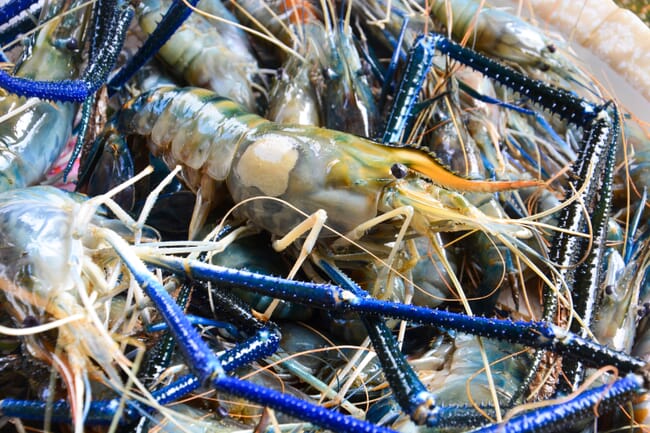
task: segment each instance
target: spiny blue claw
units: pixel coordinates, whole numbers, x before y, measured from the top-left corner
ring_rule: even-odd
[[[156,306],[161,316],[169,327],[170,332],[174,335],[179,347],[192,371],[202,383],[207,383],[217,376],[221,376],[225,374],[219,360],[194,329],[182,310],[174,301],[172,297],[165,291],[162,285],[158,280],[146,267],[142,262],[129,253],[130,246],[121,238],[112,232],[103,229],[102,234],[112,246],[129,269],[138,283]]]
[[[94,93],[91,93],[87,99],[83,102],[81,110],[81,117],[80,126],[78,130],[77,139],[71,156],[63,172],[63,183],[67,182],[67,177],[72,170],[77,159],[81,153],[85,143],[85,139],[84,138],[87,134],[93,107],[96,99]]]
[[[18,15],[23,11],[27,9],[39,0],[11,0],[0,7],[0,25],[5,23],[9,21],[14,17]]]
[[[91,61],[82,76],[84,80],[90,82],[96,90],[107,81],[109,75],[113,70],[118,57],[122,49],[128,28],[135,13],[134,9],[127,3],[122,3],[117,9],[114,19],[107,23],[110,28],[105,30],[107,34],[99,37],[99,39],[96,43],[100,45],[97,49],[97,53],[92,63]]]
[[[512,69],[469,49],[462,46],[439,34],[428,34],[420,37],[420,39],[430,39],[426,42],[441,52],[488,77],[492,78],[502,85],[522,95],[530,98],[532,102],[541,106],[550,112],[558,115],[579,126],[589,125],[594,118],[603,108],[594,105],[565,90],[549,87],[544,83],[530,78],[517,72]]]
[[[164,371],[171,365],[175,351],[176,344],[173,335],[168,332],[164,332],[158,339],[151,349],[146,352],[142,365],[138,372],[138,377],[147,389],[155,390],[163,387],[156,383]],[[175,299],[176,303],[184,310],[187,308],[193,288],[192,283],[187,283],[181,284],[180,279],[172,278],[165,283],[165,288],[170,294],[177,289],[179,290]]]
[[[369,315],[361,315],[361,319],[367,331],[375,352],[381,363],[383,372],[397,401],[404,412],[408,413],[413,421],[420,425],[426,425],[432,427],[438,425],[439,419],[438,415],[439,409],[435,404],[435,399],[422,382],[406,360],[391,331],[386,325],[382,318]],[[365,292],[345,274],[335,266],[326,260],[318,259],[317,264],[335,283],[340,285],[344,290],[348,290],[358,296],[364,296]]]
[[[342,433],[394,433],[392,430],[380,427],[334,412],[322,407],[280,392],[227,376],[224,371],[220,361],[189,323],[183,312],[164,289],[159,281],[131,251],[131,246],[113,232],[99,228],[99,237],[105,239],[115,250],[141,287],[157,308],[158,312],[168,325],[178,344],[190,368],[202,384],[211,385],[217,389],[279,411],[316,425]]]
[[[593,417],[594,407],[598,406],[598,410],[602,413],[615,405],[628,399],[634,394],[639,391],[643,385],[643,380],[639,375],[630,374],[617,380],[612,384],[608,384],[588,390],[569,400],[558,404],[537,409],[512,418],[504,423],[496,424],[473,430],[472,433],[500,433],[504,432],[513,433],[543,433],[561,432],[574,425],[581,420],[586,420]]]
[[[252,291],[286,300],[329,310],[349,311],[408,320],[412,322],[431,325],[485,337],[499,339],[532,347],[543,348],[568,356],[577,357],[586,357],[586,361],[598,365],[613,365],[623,372],[638,371],[645,367],[645,362],[627,354],[615,351],[586,339],[582,338],[546,322],[534,322],[516,321],[479,317],[374,299],[368,295],[359,297],[351,291],[329,284],[307,283],[211,265],[198,261],[173,257],[148,255],[141,258],[147,263],[183,275],[189,272],[193,278],[218,282],[227,282],[240,285]]]
[[[316,425],[340,433],[396,433],[395,431],[331,411],[312,404],[288,394],[279,393],[252,383],[239,380],[228,376],[224,376],[215,380],[214,385],[218,390],[236,395],[257,403],[271,407],[281,412],[300,419],[307,420]]]
[[[406,131],[411,119],[415,114],[413,111],[426,76],[433,62],[434,51],[435,47],[427,38],[421,37],[414,42],[413,46],[409,52],[408,62],[390,113],[386,123],[385,131],[381,142],[387,144],[400,143],[403,141]]]
[[[89,94],[93,93],[95,89],[92,88],[90,84],[82,80],[67,80],[50,82],[44,81],[39,81],[13,76],[0,69],[0,86],[10,92],[20,96],[31,97],[35,97],[46,100],[66,102],[83,102]]]
[[[90,49],[88,55],[88,63],[94,63],[99,55],[101,48],[107,45],[112,26],[114,27],[119,15],[118,10],[118,5],[117,0],[97,0],[95,4],[95,12],[92,17],[93,21],[92,25],[94,32],[91,38]]]
[[[36,27],[36,23],[34,21],[33,16],[40,16],[42,10],[39,6],[33,13],[22,16],[16,21],[4,27],[0,35],[0,46],[4,46],[15,40],[21,35],[26,33]],[[5,59],[4,61],[9,61]]]
[[[280,335],[266,330],[262,330],[256,335],[240,345],[223,353],[219,358],[226,372],[232,371],[255,360],[267,357],[276,352],[280,341]],[[0,415],[11,417],[17,417],[22,419],[39,420],[45,419],[48,407],[46,402],[26,400],[5,399],[0,402]],[[200,382],[194,375],[188,374],[159,390],[153,391],[152,395],[158,404],[165,405],[180,399],[201,386]],[[85,422],[88,425],[109,425],[115,416],[115,412],[120,403],[121,397],[108,400],[99,400],[91,402]],[[70,407],[66,401],[56,401],[51,408],[53,422],[68,423],[72,422]],[[137,416],[148,412],[139,402],[130,400],[126,402],[125,411],[121,417],[121,424],[129,422]]]
[[[109,90],[112,91],[122,86],[143,66],[150,60],[171,37],[190,15],[192,10],[188,8],[184,1],[175,1],[169,8],[154,31],[136,53],[112,78],[108,84]],[[196,6],[199,0],[188,0],[189,5]]]
[[[58,423],[70,423],[71,421],[69,404],[65,401],[59,401],[55,402],[48,408],[45,402],[40,401],[22,400],[16,400],[7,398],[0,401],[0,415],[8,417],[16,417],[25,420],[39,421],[45,419],[47,408],[50,409],[51,422]],[[105,425],[110,424],[119,406],[119,399],[115,399],[107,402],[95,402],[91,403],[90,410],[85,420],[88,425]],[[123,416],[132,418],[137,412],[133,408],[125,407]]]
[[[587,196],[583,203],[589,211],[592,236],[589,242],[582,240],[583,247],[579,251],[585,251],[586,255],[575,268],[571,293],[573,300],[573,308],[575,312],[583,320],[580,325],[574,322],[571,330],[578,335],[586,339],[591,335],[587,330],[592,326],[596,305],[599,287],[601,283],[607,231],[613,193],[613,176],[617,147],[617,141],[619,132],[618,115],[614,106],[611,116],[605,112],[606,116],[600,116],[594,120],[594,133],[603,143],[604,150],[602,160],[596,159],[598,169],[591,181],[595,186],[593,196]],[[567,390],[577,388],[584,378],[585,368],[582,363],[571,360],[562,366],[570,385]],[[565,385],[560,385],[560,392]]]
[[[67,102],[82,102],[97,91],[106,81],[110,72],[114,66],[126,36],[126,32],[134,13],[133,8],[127,5],[120,11],[110,38],[106,39],[107,43],[101,47],[94,62],[90,63],[79,79],[75,80],[49,81],[41,81],[13,76],[0,69],[0,86],[10,92],[24,97],[36,97],[45,100]]]

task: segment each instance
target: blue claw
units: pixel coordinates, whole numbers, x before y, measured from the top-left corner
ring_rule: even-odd
[[[11,0],[0,7],[0,25],[6,23],[21,12],[27,9],[39,0]]]
[[[115,18],[109,22],[111,29],[103,29],[110,32],[107,36],[102,35],[102,29],[98,31],[95,37],[100,39],[101,43],[97,43],[99,52],[92,54],[91,61],[78,80],[42,81],[13,76],[0,70],[0,86],[10,92],[24,97],[35,97],[46,100],[66,102],[82,102],[97,91],[106,81],[110,72],[113,68],[120,52],[131,20],[134,13],[132,7],[125,3],[114,13]],[[106,11],[98,10],[97,14],[107,13]]]
[[[164,289],[155,276],[147,270],[146,266],[129,251],[129,245],[117,235],[109,231],[102,230],[103,237],[111,244],[139,284],[155,305],[174,336],[190,368],[201,384],[211,386],[220,391],[235,395],[325,428],[342,433],[356,433],[363,431],[370,433],[395,433],[391,430],[381,427],[340,414],[289,395],[280,393],[270,389],[227,376],[221,362],[193,328],[181,309]]]
[[[465,48],[441,35],[435,34],[427,34],[419,39],[428,39],[427,43],[444,54],[496,81],[500,84],[513,90],[523,96],[530,98],[532,102],[578,126],[585,126],[590,124],[603,109],[588,102],[563,89],[549,87],[543,83],[518,73],[512,69],[469,49]]]
[[[111,90],[117,89],[122,86],[145,64],[150,60],[171,37],[176,31],[190,15],[193,11],[182,1],[176,1],[171,5],[154,32],[147,39],[144,44],[132,58],[113,76],[108,85]],[[188,3],[195,7],[199,0],[189,0]]]
[[[256,335],[238,346],[223,353],[219,358],[225,371],[229,372],[254,361],[271,355],[276,352],[280,339],[278,334],[263,329]],[[23,419],[38,420],[45,419],[48,408],[47,403],[40,401],[5,399],[0,401],[0,415],[12,417],[19,417]],[[162,388],[153,392],[152,395],[158,404],[165,405],[178,400],[200,387],[201,383],[194,375],[190,374],[182,377]],[[85,421],[89,425],[109,425],[115,416],[115,412],[120,403],[121,398],[93,401],[88,410],[88,416]],[[50,408],[53,422],[68,423],[72,422],[69,403],[65,401],[58,401]],[[128,400],[126,404],[125,411],[121,418],[123,424],[133,420],[136,416],[150,412],[140,402]]]
[[[91,84],[81,80],[65,80],[56,82],[44,81],[39,81],[13,76],[0,69],[0,87],[18,95],[28,97],[36,97],[40,99],[67,102],[82,102],[97,89],[92,89]]]
[[[471,433],[492,433],[509,432],[513,433],[562,432],[575,424],[577,420],[586,419],[594,414],[594,407],[598,408],[599,412],[603,412],[628,399],[642,389],[643,381],[639,375],[629,374],[617,380],[612,384],[608,384],[585,391],[571,400],[554,405],[536,409],[512,418],[504,423],[496,424],[474,430]]]
[[[409,53],[409,61],[394,102],[386,124],[385,131],[382,140],[384,144],[402,143],[411,119],[415,115],[414,108],[423,85],[426,76],[432,64],[435,50],[435,46],[426,38],[422,37],[417,39],[414,43]]]
[[[183,275],[190,271],[193,278],[221,283],[226,282],[240,285],[252,291],[293,302],[329,310],[348,311],[407,320],[416,323],[427,324],[480,336],[499,339],[532,347],[544,348],[571,357],[584,359],[596,365],[613,365],[623,372],[639,371],[644,368],[645,362],[627,354],[615,351],[609,348],[567,332],[556,326],[545,322],[525,322],[470,316],[457,313],[374,299],[368,295],[360,296],[334,285],[301,282],[263,275],[245,271],[238,271],[191,260],[160,256],[149,256],[141,258],[147,263]],[[365,293],[358,287],[359,293]],[[321,264],[327,266],[326,261]]]

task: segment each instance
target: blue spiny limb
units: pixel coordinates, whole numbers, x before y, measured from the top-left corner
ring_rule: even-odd
[[[88,83],[82,80],[66,80],[51,82],[37,81],[13,76],[0,69],[0,87],[5,89],[12,93],[22,96],[29,97],[35,97],[46,100],[51,100],[67,102],[79,102],[84,100],[92,91]]]
[[[361,320],[367,331],[375,352],[381,363],[383,372],[397,401],[402,409],[419,425],[436,426],[440,416],[441,409],[435,406],[435,402],[433,397],[406,360],[398,345],[396,340],[391,331],[386,325],[382,318],[361,315]],[[350,291],[356,295],[364,295],[360,287],[353,282],[341,271],[337,267],[325,260],[319,259],[317,263],[327,276],[344,289]]]
[[[378,100],[378,108],[380,112],[382,112],[385,104],[387,95],[393,88],[393,80],[399,59],[404,36],[408,25],[409,19],[408,17],[404,17],[398,38],[390,61],[382,78],[383,83],[379,99]],[[395,105],[393,105],[393,110],[395,110]]]
[[[647,198],[647,186],[644,186],[642,194],[636,211],[630,223],[626,237],[625,248],[624,263],[628,264],[637,248],[637,240],[635,235],[638,228],[641,217],[646,206]]]
[[[112,19],[105,23],[103,20],[99,20],[100,29],[91,42],[91,45],[98,45],[96,54],[93,54],[91,58],[93,61],[89,63],[85,71],[83,72],[81,80],[88,83],[92,90],[89,95],[95,92],[100,87],[106,83],[108,76],[113,69],[123,46],[127,31],[134,14],[133,8],[126,2],[120,0],[116,6],[116,10],[112,14]],[[101,15],[103,11],[98,10],[97,13]],[[107,2],[108,5],[113,6],[112,2]]]
[[[461,81],[459,81],[459,88],[469,95],[473,98],[490,104],[494,104],[526,115],[533,116],[535,119],[550,136],[556,145],[557,143],[561,149],[568,154],[572,152],[569,145],[559,136],[546,120],[546,119],[537,112],[533,110],[522,107],[496,99],[480,93],[475,90]]]
[[[432,64],[434,53],[434,47],[427,38],[421,37],[414,42],[413,46],[409,52],[408,62],[390,113],[386,123],[382,143],[388,144],[399,143],[403,141],[409,123],[414,114],[413,109],[418,98],[426,76]]]
[[[281,335],[275,325],[269,326],[269,323],[263,323],[252,314],[251,307],[239,298],[227,291],[215,286],[211,286],[209,299],[205,302],[199,302],[199,307],[209,305],[210,312],[214,315],[218,315],[233,323],[235,327],[249,333],[255,333],[262,330],[268,330],[277,335],[278,341]],[[208,287],[204,285],[205,290],[201,294],[207,293]],[[200,309],[205,311],[205,308]]]
[[[275,352],[278,347],[281,337],[280,331],[275,325],[270,322],[263,323],[254,316],[251,311],[251,307],[236,296],[226,291],[214,286],[210,287],[204,285],[204,290],[196,294],[200,296],[210,291],[209,299],[205,302],[200,301],[197,303],[202,313],[208,313],[205,308],[200,308],[209,305],[210,312],[221,319],[230,322],[236,330],[241,330],[243,333],[252,335],[247,341],[248,349],[242,349],[232,355],[236,355],[234,359],[228,359],[228,363],[237,363],[241,366],[249,364],[259,358],[252,358],[248,353],[249,351],[254,354],[257,352],[257,345],[269,341],[273,341],[273,352],[267,353],[268,356]],[[230,335],[237,336],[238,332],[233,333],[229,331]],[[241,343],[238,347],[242,347]]]
[[[104,235],[109,243],[114,247],[133,275],[138,283],[157,307],[160,315],[168,325],[170,331],[174,336],[184,357],[194,373],[202,384],[206,384],[225,375],[222,365],[205,342],[201,338],[183,312],[164,289],[155,276],[149,272],[144,264],[127,254],[129,246],[123,239],[111,232],[104,231]]]
[[[362,314],[361,319],[367,330],[375,352],[382,365],[382,370],[399,405],[416,423],[430,427],[446,429],[451,428],[471,428],[485,424],[486,420],[485,416],[474,407],[466,406],[439,406],[435,404],[434,398],[421,381],[406,360],[393,335],[384,322],[371,316]],[[330,262],[319,258],[316,264],[337,284],[344,290],[348,290],[358,296],[366,295],[364,291],[346,275]],[[494,418],[494,407],[481,407],[481,411]]]
[[[105,62],[101,59],[105,55],[105,49],[113,44],[122,42],[113,40],[113,30],[119,25],[120,19],[120,14],[117,0],[98,0],[95,6],[95,12],[92,18],[94,31],[91,39],[89,53],[88,64],[103,66],[101,63],[105,63],[112,68],[117,57],[111,61]],[[77,140],[71,156],[63,172],[63,181],[67,183],[67,177],[88,140],[88,134],[91,123],[91,118],[95,109],[96,96],[93,92],[83,103],[80,122],[77,135]],[[107,80],[110,69],[100,72],[105,76],[101,84]]]
[[[144,385],[148,387],[157,380],[160,375],[171,363],[174,351],[175,343],[173,337],[169,332],[165,332],[158,340],[151,350],[147,351],[143,365],[144,366],[138,375]],[[185,309],[190,297],[192,289],[192,284],[186,283],[181,285],[177,278],[172,278],[166,285],[166,289],[174,289],[180,284],[180,289],[178,289],[178,295],[176,298],[176,302],[181,308]]]
[[[297,303],[334,311],[353,311],[362,314],[371,314],[383,317],[391,317],[490,338],[494,338],[537,348],[541,348],[583,360],[591,365],[614,365],[622,372],[638,371],[644,368],[645,364],[642,360],[579,337],[547,322],[534,322],[516,321],[470,316],[456,313],[374,299],[368,295],[360,296],[334,285],[302,282],[210,265],[197,261],[164,256],[147,255],[142,257],[145,262],[181,275],[189,273],[194,278],[221,283],[225,282],[239,285],[251,291]]]
[[[598,192],[601,187],[599,181],[608,170],[603,167],[612,163],[605,158],[612,156],[616,146],[617,134],[612,134],[612,129],[617,130],[606,110],[601,110],[590,128],[586,128],[583,135],[583,147],[572,168],[571,188],[566,192],[566,200],[570,200],[576,193],[579,197],[563,207],[559,217],[559,227],[565,229],[554,233],[548,258],[557,265],[558,279],[558,288],[563,280],[572,292],[575,283],[582,278],[597,278],[597,275],[583,275],[585,268],[578,272],[577,266],[586,258],[588,242],[583,238],[568,233],[588,233],[591,222],[585,214],[585,205],[589,211],[595,207],[594,201],[598,199]],[[558,300],[554,290],[544,290],[543,295],[543,321],[554,322],[558,313]],[[533,381],[546,354],[539,350],[535,355],[529,374],[523,383],[521,390],[514,398],[518,400]],[[584,316],[586,303],[577,314]]]
[[[117,0],[97,0],[94,7],[94,13],[92,19],[92,27],[94,32],[91,38],[90,47],[88,55],[88,59],[89,63],[94,63],[98,57],[101,49],[105,44],[110,43],[110,35],[111,31],[119,17]]]
[[[580,262],[573,272],[574,283],[572,288],[573,308],[576,314],[582,318],[582,324],[572,321],[572,331],[584,338],[588,337],[590,328],[593,321],[598,288],[602,278],[605,244],[607,236],[607,225],[611,208],[613,175],[619,132],[618,114],[614,106],[611,117],[609,114],[596,119],[592,133],[596,140],[604,140],[597,147],[603,147],[605,152],[602,158],[602,162],[597,162],[599,168],[589,182],[597,188],[584,204],[590,212],[590,225],[592,232],[591,240],[582,239],[582,248],[578,251],[586,251],[591,246],[586,258]],[[564,386],[565,382],[561,382],[560,389],[575,390],[582,381],[585,372],[582,363],[572,360],[563,364],[564,375],[569,379],[568,387]]]
[[[439,34],[428,34],[420,37],[414,44],[420,43],[420,40],[448,56],[494,80],[506,87],[530,99],[534,103],[578,126],[588,126],[602,108],[595,106],[565,90],[550,87],[543,83],[521,74],[512,69],[469,49],[462,46]]]
[[[480,409],[483,413],[478,412],[476,407],[462,406],[445,406],[440,408],[438,422],[440,428],[433,431],[458,431],[462,429],[473,428],[488,424],[488,420],[484,414],[491,418],[497,418],[493,408],[489,407],[485,407],[481,405]],[[392,425],[401,417],[401,412],[398,404],[391,395],[386,395],[372,405],[367,412],[366,419],[380,425]]]
[[[110,35],[103,40],[103,44],[96,55],[93,63],[89,63],[79,79],[73,80],[51,81],[41,81],[13,76],[0,69],[0,86],[10,92],[22,96],[65,102],[82,102],[89,96],[95,93],[106,81],[110,72],[114,66],[122,47],[127,30],[134,13],[133,8],[125,2],[118,9],[117,19],[111,23]]]
[[[236,328],[241,330],[245,333],[253,335],[247,341],[245,349],[242,344],[238,345],[241,349],[236,352],[231,350],[231,357],[225,359],[225,355],[221,357],[222,360],[227,359],[228,364],[239,366],[247,365],[260,358],[257,354],[262,351],[257,346],[263,344],[265,347],[265,356],[269,356],[276,351],[279,345],[281,338],[280,330],[275,325],[270,322],[263,323],[255,317],[251,311],[251,307],[236,296],[213,285],[210,289],[209,305],[213,314],[218,313],[219,316],[233,323]],[[268,349],[269,342],[272,342],[273,352]],[[201,294],[207,293],[208,286],[205,285],[206,290],[202,291]],[[201,305],[207,305],[205,302]]]
[[[219,358],[225,372],[231,372],[256,360],[267,357],[276,352],[281,338],[279,333],[269,331],[269,328],[263,328],[254,334],[249,338],[235,347],[224,352]],[[163,405],[171,403],[185,396],[196,389],[201,386],[199,380],[192,374],[188,374],[178,379],[172,383],[153,392],[152,395],[159,404]],[[109,404],[105,402],[102,404]]]
[[[63,172],[63,183],[67,182],[67,178],[82,150],[86,142],[86,138],[91,121],[90,121],[95,105],[96,98],[94,94],[92,94],[82,103],[81,114],[81,120],[78,128],[77,139],[73,151],[67,164]]]
[[[111,92],[122,86],[144,65],[150,60],[171,37],[176,31],[191,14],[192,10],[188,8],[184,1],[174,1],[167,11],[154,31],[136,53],[111,79],[108,84],[109,89]],[[196,6],[199,0],[188,0],[189,5]]]
[[[276,352],[280,340],[279,335],[271,332],[260,332],[240,345],[223,353],[219,358],[225,371],[230,372],[257,359],[264,358]],[[29,400],[3,399],[0,403],[0,415],[38,421],[45,419],[48,408],[46,402]],[[187,395],[201,386],[200,381],[191,373],[180,378],[168,385],[150,393],[159,405],[165,405],[173,402]],[[109,425],[112,421],[122,398],[117,397],[109,400],[98,400],[91,402],[85,422],[86,425]],[[69,403],[63,400],[52,403],[52,422],[63,423],[71,423],[72,421]],[[120,422],[124,425],[141,415],[146,415],[150,410],[144,408],[142,404],[134,400],[128,400]]]
[[[0,7],[0,25],[6,23],[14,17],[18,15],[23,11],[27,9],[39,0],[11,0]]]
[[[36,27],[36,19],[33,17],[38,17],[41,13],[41,8],[39,7],[31,13],[20,16],[19,19],[4,27],[0,33],[0,46],[4,46],[15,40],[21,35],[26,33]]]
[[[613,125],[606,111],[600,111],[600,118],[596,120],[592,128],[585,130],[583,140],[584,145],[572,168],[570,181],[571,187],[567,191],[565,200],[570,200],[577,191],[579,198],[563,208],[559,218],[559,226],[570,232],[588,233],[588,223],[584,210],[585,205],[589,211],[594,208],[601,187],[602,174],[612,169],[604,169],[605,165],[610,166],[614,161],[607,161],[615,152],[617,135],[612,133]],[[549,257],[552,262],[558,265],[562,277],[569,283],[573,281],[572,274],[577,264],[584,258],[585,252],[583,247],[586,243],[580,238],[569,234],[563,231],[557,231],[554,237]],[[548,305],[545,298],[545,308],[550,310],[544,314],[545,320],[550,320],[555,313],[555,309]],[[553,294],[549,293],[550,301],[554,303],[556,299]]]
[[[473,430],[473,433],[495,433],[499,432],[520,433],[548,433],[565,431],[579,421],[593,418],[595,408],[602,413],[631,398],[634,394],[638,393],[643,385],[643,379],[635,374],[629,374],[624,377],[618,379],[612,384],[603,385],[586,391],[567,401],[557,404],[536,409],[514,417],[503,423]]]
[[[188,314],[186,316],[190,322],[194,325],[200,325],[212,327],[225,329],[228,333],[234,336],[238,335],[237,329],[231,324],[226,322]],[[154,324],[145,327],[146,332],[158,332],[163,331],[167,329],[167,324],[163,322]]]
[[[156,278],[131,251],[131,247],[121,238],[112,232],[99,228],[99,238],[104,238],[116,251],[144,291],[152,301],[174,335],[188,365],[201,384],[211,386],[217,390],[246,399],[252,402],[267,406],[286,414],[321,427],[342,433],[357,433],[361,431],[368,433],[392,433],[392,430],[376,426],[332,411],[286,394],[234,378],[226,376],[220,361],[189,323],[184,314]]]

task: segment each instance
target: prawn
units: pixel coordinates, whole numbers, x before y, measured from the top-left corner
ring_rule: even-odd
[[[524,20],[499,8],[487,7],[480,0],[436,0],[431,7],[432,19],[447,29],[451,37],[484,54],[497,58],[516,69],[524,71],[533,78],[546,81],[563,88],[577,88],[583,97],[587,96],[575,83],[590,83],[587,78],[564,53],[562,42],[555,40]]]
[[[572,38],[606,62],[619,73],[647,99],[650,99],[650,89],[647,84],[650,80],[650,56],[648,56],[648,44],[650,40],[650,29],[631,11],[618,6],[611,0],[592,2],[586,8],[584,2],[560,1],[548,2],[537,0],[529,0],[530,5],[536,16],[558,27],[562,33]]]
[[[43,323],[54,321],[58,334],[58,344],[62,349],[58,355],[45,341],[38,338],[26,339],[26,345],[30,351],[55,367],[66,381],[76,432],[83,430],[83,413],[90,399],[89,376],[104,373],[106,382],[119,389],[124,388],[115,363],[128,373],[131,363],[122,352],[115,338],[105,327],[106,316],[94,304],[98,296],[104,306],[110,305],[104,297],[116,289],[102,274],[101,267],[111,269],[114,265],[93,262],[90,252],[100,246],[91,237],[74,233],[78,224],[86,223],[83,210],[97,202],[83,203],[68,193],[49,187],[38,186],[25,189],[13,189],[0,194],[0,243],[3,247],[0,268],[3,303],[17,324],[34,322]],[[99,216],[90,220],[101,225]],[[12,333],[12,330],[3,329],[3,333]]]
[[[334,6],[329,5],[328,10],[319,11],[307,1],[284,0],[277,5],[280,13],[276,14],[267,6],[261,6],[259,0],[242,2],[237,7],[254,19],[253,23],[265,31],[270,32],[279,40],[278,45],[292,43],[299,54],[289,51],[270,93],[268,119],[280,122],[316,125],[369,137],[375,134],[379,121],[379,112],[375,105],[371,85],[356,47],[351,28],[349,10],[344,19],[336,23]]]
[[[255,108],[255,91],[259,86],[255,81],[259,68],[245,34],[235,27],[221,23],[214,24],[198,14],[192,14],[185,25],[175,33],[161,48],[158,55],[178,76],[182,76],[191,85],[204,86],[236,101],[250,109]],[[165,0],[144,0],[136,11],[142,30],[148,35],[154,32],[165,10],[172,2]],[[234,16],[217,0],[211,0],[201,4],[208,13],[230,22],[236,22]]]
[[[484,214],[459,193],[444,188],[481,192],[510,190],[514,188],[539,186],[540,182],[531,180],[484,182],[466,180],[445,170],[428,154],[413,149],[387,147],[353,135],[331,130],[302,125],[284,125],[275,123],[244,111],[242,107],[204,90],[192,89],[162,88],[142,95],[126,104],[117,117],[118,129],[127,134],[135,134],[147,137],[152,154],[159,155],[169,164],[184,164],[183,178],[190,189],[203,191],[224,180],[234,202],[240,202],[241,213],[256,225],[274,234],[285,236],[273,244],[278,250],[311,227],[302,222],[302,216],[274,200],[249,200],[254,198],[266,196],[288,203],[313,216],[306,222],[313,227],[290,276],[308,255],[315,232],[325,239],[328,235],[320,231],[327,214],[329,226],[339,232],[351,232],[360,226],[402,215],[413,214],[405,225],[435,242],[435,231],[480,230],[496,237],[513,249],[512,237],[529,236],[529,230],[507,219],[493,218]],[[459,289],[458,280],[452,283]],[[184,120],[183,115],[192,116]]]
[[[189,188],[197,192],[201,201],[211,201],[206,192],[215,190],[217,182],[225,182],[235,203],[255,197],[268,196],[286,201],[310,214],[324,208],[329,216],[329,223],[336,231],[347,232],[384,212],[407,205],[413,206],[418,216],[413,224],[425,233],[434,228],[446,230],[461,230],[500,223],[483,215],[460,195],[449,190],[488,192],[540,186],[540,182],[532,180],[485,182],[468,180],[449,173],[427,154],[412,149],[387,147],[351,134],[304,125],[281,125],[247,112],[240,106],[203,89],[180,89],[167,87],[148,92],[127,103],[118,115],[118,129],[125,134],[146,136],[153,155],[160,155],[166,163],[183,165],[182,177]],[[299,223],[302,217],[274,201],[257,201],[242,206],[243,214],[269,233],[280,234]],[[205,214],[205,209],[199,209],[197,215]],[[199,220],[194,219],[195,231]]]
[[[76,108],[73,103],[57,103],[35,98],[26,99],[0,90],[0,170],[0,191],[36,184],[43,179],[61,153],[71,135]],[[79,24],[85,15],[85,10],[80,10],[65,18],[55,18],[43,26],[24,53],[25,57],[18,66],[15,76],[41,80],[64,80],[74,78],[77,74],[78,59],[74,49],[76,41],[80,40],[83,29]],[[50,66],[46,68],[42,67],[43,63]]]
[[[321,126],[322,116],[316,90],[312,84],[312,76],[316,71],[322,46],[326,40],[325,29],[321,22],[321,16],[309,2],[297,2],[285,0],[271,6],[263,2],[254,0],[237,2],[236,11],[243,22],[256,27],[274,41],[282,63],[271,86],[269,93],[269,102],[266,117],[271,120],[282,123],[303,124]],[[289,46],[294,46],[293,50],[285,49]],[[280,13],[275,13],[273,9],[278,9]]]

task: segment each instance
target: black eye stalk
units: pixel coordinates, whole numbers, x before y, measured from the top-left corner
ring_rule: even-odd
[[[397,179],[401,179],[407,176],[408,172],[408,168],[403,164],[399,163],[395,163],[391,166],[390,170],[392,175]]]

